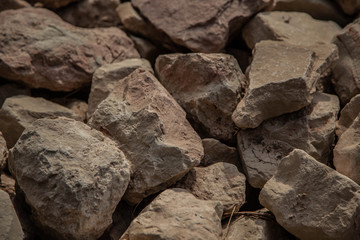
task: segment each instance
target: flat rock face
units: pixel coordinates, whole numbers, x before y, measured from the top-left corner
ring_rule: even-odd
[[[81,122],[66,118],[58,118],[56,119],[39,119],[26,129],[11,152],[9,159],[9,167],[19,186],[25,194],[27,203],[31,206],[35,218],[38,223],[48,230],[48,234],[61,239],[98,239],[104,231],[112,222],[112,214],[127,188],[130,178],[130,167],[124,155],[115,142],[105,136],[100,132],[88,126]]]
[[[211,54],[196,53],[192,54],[176,54],[162,55],[157,58],[155,68],[161,82],[164,86],[183,108],[187,113],[196,130],[206,136],[210,136],[223,141],[230,141],[234,136],[235,126],[231,118],[231,116],[239,101],[242,88],[245,88],[246,80],[235,58],[230,55],[224,54]]]
[[[238,148],[244,171],[250,184],[256,188],[262,188],[265,183],[273,176],[281,159],[296,148],[304,150],[317,160],[325,164],[328,162],[332,146],[335,140],[335,122],[339,111],[340,105],[337,96],[323,93],[315,93],[312,104],[302,110],[265,121],[258,128],[244,130],[238,133]]]
[[[181,180],[174,186],[186,189],[192,193],[196,197],[200,199],[218,201],[224,206],[224,214],[228,216],[234,211],[238,211],[245,202],[245,191],[246,185],[245,183],[246,179],[244,175],[238,171],[235,165],[227,163],[217,163],[207,167],[195,167]]]
[[[343,11],[347,14],[352,15],[356,13],[360,10],[360,1],[358,0],[336,0],[336,1],[341,7]]]
[[[9,148],[15,145],[16,142],[24,130],[26,128],[31,125],[31,123],[38,119],[48,117],[57,117],[62,116],[75,119],[81,121],[81,117],[71,110],[58,104],[54,103],[43,98],[36,98],[28,96],[20,95],[8,98],[7,98],[0,110],[0,130],[3,134],[6,140],[7,144]]]
[[[286,44],[273,41],[262,41],[255,46],[254,57],[250,67],[249,78],[249,87],[245,97],[241,100],[233,114],[232,119],[239,128],[254,128],[260,125],[264,120],[287,113],[296,111],[310,104],[311,100],[311,92],[316,80],[311,76],[312,74],[315,55],[312,51]]]
[[[172,240],[181,239],[186,240],[203,239],[216,240],[221,239],[221,222],[222,210],[221,205],[217,202],[198,199],[186,190],[174,188],[166,190],[150,203],[132,222],[130,226],[120,240],[160,239]]]
[[[1,170],[5,168],[7,161],[8,154],[8,150],[7,145],[2,133],[0,131],[0,176],[1,174]]]
[[[260,203],[268,209],[275,215],[277,222],[281,225],[288,231],[300,239],[360,239],[360,186],[345,176],[317,161],[305,152],[297,149],[282,160],[275,175],[266,183],[259,196]]]
[[[342,110],[341,110],[339,119],[336,123],[336,135],[339,137],[349,128],[359,114],[360,112],[360,94],[358,94],[350,100],[350,102],[346,104]]]
[[[91,30],[78,28],[64,22],[55,14],[45,9],[37,8],[25,8],[17,10],[11,10],[0,12],[0,49],[4,49],[0,54],[0,77],[12,80],[21,81],[34,88],[46,88],[55,91],[70,91],[85,85],[89,85],[93,72],[102,65],[108,63],[121,61],[127,58],[139,57],[138,53],[133,46],[133,42],[119,29],[115,28],[93,29]]]
[[[284,41],[295,45],[308,46],[319,44],[330,43],[333,37],[340,28],[335,22],[316,20],[306,13],[296,12],[287,12],[275,11],[273,12],[263,12],[259,13],[248,23],[244,26],[242,34],[244,40],[249,48],[254,48],[255,44],[263,40],[271,40]]]
[[[131,204],[139,203],[143,198],[166,188],[180,179],[193,167],[198,166],[203,155],[202,141],[186,119],[186,114],[156,78],[149,72],[142,69],[137,69],[127,77],[123,79],[114,87],[114,91],[103,101],[99,104],[97,109],[89,120],[89,125],[110,135],[118,144],[132,164],[132,174],[131,181],[124,198]]]
[[[186,47],[195,52],[220,52],[225,46],[231,33],[241,27],[245,20],[268,5],[271,1],[267,0],[245,1],[214,0],[206,1],[199,1],[201,0],[191,1],[181,0],[174,2],[159,0],[131,0],[132,3],[140,12],[144,16],[156,27],[168,35],[176,44]]]
[[[89,105],[88,110],[88,117],[90,117],[96,109],[99,103],[105,99],[111,92],[116,84],[123,78],[127,76],[131,73],[138,68],[142,68],[147,70],[153,72],[152,68],[150,63],[145,59],[133,58],[135,59],[127,59],[123,61],[116,63],[111,64],[107,64],[97,69],[94,74],[92,79],[91,90],[88,101]]]
[[[12,203],[8,194],[4,191],[0,190],[0,207],[1,211],[0,218],[0,239],[7,240],[23,240],[24,238],[24,234],[20,223]]]

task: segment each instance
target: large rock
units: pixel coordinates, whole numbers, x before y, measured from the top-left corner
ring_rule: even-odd
[[[2,133],[0,131],[0,176],[1,174],[1,169],[2,171],[5,167],[7,162],[8,153],[8,150],[7,145]],[[0,181],[1,183],[1,179]]]
[[[107,64],[97,69],[94,74],[92,79],[91,90],[88,101],[89,104],[88,109],[88,117],[90,117],[96,109],[99,103],[105,99],[111,92],[116,84],[123,78],[127,76],[131,73],[138,68],[142,68],[147,70],[153,72],[152,68],[149,62],[145,59],[137,59],[127,59],[123,61],[116,63],[111,64]]]
[[[343,11],[347,14],[352,15],[358,12],[359,12],[360,8],[360,1],[358,0],[336,0],[336,1],[341,7]]]
[[[312,76],[315,55],[313,51],[287,44],[274,41],[262,41],[255,46],[253,60],[250,67],[249,76],[249,87],[245,97],[241,100],[233,114],[232,118],[236,125],[241,128],[254,128],[260,125],[264,120],[287,113],[296,111],[310,104],[311,100],[311,93],[317,79]]]
[[[308,46],[316,44],[321,44],[330,43],[333,37],[340,28],[335,22],[316,20],[306,13],[296,12],[287,12],[275,11],[273,12],[265,12],[259,13],[248,23],[244,26],[242,35],[246,43],[249,48],[254,48],[255,44],[263,40],[271,40],[284,41],[295,45]]]
[[[245,202],[245,191],[246,185],[245,183],[246,179],[244,175],[238,171],[235,165],[227,163],[217,163],[207,167],[196,167],[189,171],[187,175],[174,186],[186,189],[199,199],[218,201],[224,206],[224,215],[228,216],[231,215],[232,211],[238,211]]]
[[[245,1],[213,0],[209,1],[191,1],[181,0],[174,2],[159,0],[131,0],[132,3],[140,12],[144,16],[158,29],[159,29],[169,36],[176,44],[186,47],[195,52],[220,52],[225,46],[230,35],[241,27],[248,18],[268,5],[271,1],[267,0]]]
[[[221,222],[222,210],[221,205],[217,202],[197,199],[192,194],[185,190],[176,188],[166,190],[163,192],[144,209],[132,222],[130,226],[120,240],[160,239],[173,240],[179,239],[186,240],[201,239],[216,240],[221,239]]]
[[[133,42],[128,38],[124,32],[117,28],[94,29],[90,30],[75,27],[63,21],[54,13],[45,9],[35,8],[24,8],[17,10],[8,10],[0,13],[0,49],[3,49],[0,55],[0,77],[12,80],[21,81],[34,88],[45,88],[56,91],[70,91],[85,85],[89,85],[93,72],[103,64],[121,61],[127,58],[139,57],[138,53],[133,46]]]
[[[339,119],[336,123],[336,135],[339,137],[349,128],[359,114],[360,112],[360,94],[359,94],[352,98],[350,102],[346,104],[342,110],[341,110]]]
[[[198,165],[203,155],[202,141],[186,119],[186,114],[156,78],[149,72],[142,69],[137,69],[127,77],[121,80],[114,88],[113,92],[103,101],[99,104],[97,109],[89,120],[88,124],[108,134],[115,139],[133,166],[131,181],[124,197],[131,204],[138,203],[145,197],[164,189],[183,177],[191,168]]]
[[[31,125],[31,123],[40,118],[51,117],[57,117],[62,116],[75,119],[81,121],[81,117],[71,110],[58,104],[52,102],[41,98],[36,98],[22,95],[18,95],[13,97],[7,98],[0,110],[0,130],[3,134],[6,140],[7,144],[9,148],[15,145],[16,142],[24,130],[26,128]]]
[[[245,84],[246,80],[235,58],[230,55],[224,54],[214,54],[195,53],[191,54],[174,54],[162,55],[157,58],[155,68],[161,82],[164,86],[183,108],[187,113],[196,130],[206,137],[211,137],[225,141],[230,141],[234,136],[235,126],[231,118],[231,116],[239,101],[241,91]]]
[[[47,233],[55,238],[66,239],[98,239],[104,231],[112,222],[112,214],[123,195],[130,180],[130,167],[124,155],[118,147],[116,143],[97,130],[93,129],[81,122],[61,117],[56,119],[39,119],[26,129],[10,153],[9,162],[9,167],[12,173],[16,177],[17,183],[25,195],[27,203],[32,207],[34,217]]]
[[[276,173],[265,185],[260,194],[259,199],[262,205],[269,209],[275,216],[278,223],[291,233],[300,239],[360,239],[360,186],[348,178],[340,174],[334,170],[317,161],[305,152],[301,150],[295,150],[281,161]]]
[[[315,93],[312,104],[305,108],[297,112],[288,114],[263,122],[258,128],[244,130],[238,133],[238,148],[242,162],[243,168],[249,182],[254,188],[262,188],[265,183],[273,176],[281,159],[294,149],[298,148],[303,150],[319,161],[325,164],[328,162],[332,147],[335,140],[335,122],[340,108],[337,96],[321,93]]]
[[[15,211],[12,203],[8,194],[0,189],[0,207],[1,211],[0,216],[0,239],[7,240],[23,240],[24,238],[24,234],[19,220]]]

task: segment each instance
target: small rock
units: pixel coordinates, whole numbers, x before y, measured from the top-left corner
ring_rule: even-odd
[[[221,239],[221,230],[222,232],[221,221],[222,212],[221,205],[217,202],[198,199],[186,190],[174,188],[168,189],[163,192],[144,209],[132,222],[130,226],[120,240],[145,239],[159,239],[174,240],[178,239],[187,240],[199,239],[216,240]]]
[[[5,167],[7,163],[8,151],[7,145],[2,133],[1,131],[0,133],[0,174],[1,176],[1,172]],[[1,179],[0,182],[1,184]]]
[[[131,181],[124,197],[129,204],[137,204],[145,197],[165,189],[180,179],[193,167],[198,165],[203,156],[202,141],[186,119],[186,114],[156,78],[149,72],[142,69],[137,69],[127,77],[119,81],[110,95],[98,105],[97,109],[93,114],[88,123],[91,126],[104,132],[112,137],[118,144],[132,164],[132,172]]]
[[[6,84],[0,86],[0,107],[1,107],[6,99],[7,98],[18,95],[30,95],[30,89],[24,88],[19,86],[15,84]]]
[[[28,7],[31,7],[31,5],[27,2],[24,0],[2,0],[1,3],[0,7],[0,11],[2,11],[10,9],[16,9]]]
[[[115,143],[100,132],[88,126],[81,122],[61,117],[56,119],[39,119],[26,129],[10,153],[9,162],[9,169],[16,179],[18,185],[25,194],[27,203],[31,206],[34,217],[43,230],[57,239],[98,239],[112,222],[112,214],[127,188],[130,178],[130,168],[124,155]]]
[[[349,15],[353,15],[358,12],[359,12],[360,8],[360,0],[336,0],[336,1],[341,7],[344,12]]]
[[[195,53],[191,54],[171,54],[159,56],[156,61],[155,68],[160,81],[180,105],[183,107],[196,130],[206,137],[211,137],[228,142],[234,138],[235,126],[231,118],[231,116],[239,101],[242,87],[244,87],[246,80],[235,58],[230,55],[224,54],[214,54]]]
[[[259,199],[261,204],[271,211],[275,216],[278,223],[291,233],[300,239],[360,239],[360,186],[348,178],[340,174],[334,170],[320,163],[302,150],[296,149],[282,160],[275,175],[266,183],[260,194]]]
[[[12,97],[6,99],[0,111],[0,130],[3,134],[6,140],[7,144],[9,148],[13,147],[25,128],[31,125],[31,123],[40,118],[51,117],[55,117],[62,116],[72,118],[81,121],[81,117],[71,110],[58,104],[49,101],[42,98],[37,98],[21,95],[16,96]]]
[[[339,119],[336,123],[336,135],[339,137],[349,128],[359,114],[360,112],[360,94],[358,94],[351,99],[350,102],[346,104],[342,110],[341,110]]]

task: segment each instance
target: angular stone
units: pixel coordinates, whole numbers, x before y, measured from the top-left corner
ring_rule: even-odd
[[[264,120],[287,113],[296,111],[310,104],[311,100],[311,93],[317,79],[311,77],[313,70],[314,58],[314,52],[301,48],[283,43],[279,43],[274,41],[262,41],[255,46],[254,55],[250,68],[249,77],[249,88],[245,97],[241,100],[233,114],[232,118],[236,125],[241,128],[254,128],[260,125]]]
[[[294,45],[307,46],[318,44],[330,43],[333,37],[341,28],[336,23],[329,21],[316,20],[306,13],[296,12],[287,12],[275,11],[273,12],[266,12],[258,13],[251,21],[244,26],[242,35],[246,43],[249,48],[254,48],[255,44],[263,40],[271,40],[284,41]]]
[[[31,5],[27,2],[24,0],[2,0],[1,3],[0,7],[0,11],[2,11],[10,9],[16,9],[28,7],[31,7]]]
[[[229,141],[234,138],[235,126],[231,118],[231,116],[239,101],[242,88],[245,84],[246,80],[235,58],[230,55],[224,54],[214,54],[194,53],[192,54],[171,54],[159,56],[156,61],[155,68],[160,81],[163,85],[184,109],[187,113],[190,120],[197,131],[206,137],[213,137],[220,140]]]
[[[336,0],[336,1],[341,7],[344,12],[349,15],[352,15],[356,13],[360,10],[360,0]]]
[[[0,54],[0,76],[10,80],[21,81],[34,88],[45,88],[56,91],[70,91],[90,83],[93,72],[103,64],[121,61],[127,58],[139,57],[138,53],[133,46],[133,42],[119,28],[87,29],[77,28],[63,21],[54,13],[45,9],[37,8],[24,8],[17,10],[9,10],[0,12],[0,49],[4,49]]]
[[[120,240],[155,239],[175,240],[180,238],[184,240],[202,239],[215,240],[221,239],[221,222],[222,210],[221,205],[217,202],[202,200],[198,199],[186,190],[175,188],[168,189],[163,192],[144,209],[132,222],[130,226]]]
[[[89,120],[88,124],[110,135],[118,144],[132,164],[132,175],[130,184],[124,197],[130,204],[137,204],[145,197],[160,191],[173,184],[180,179],[193,167],[198,165],[203,155],[202,141],[186,119],[186,114],[156,78],[149,72],[142,69],[137,69],[127,77],[121,80],[114,88],[113,92],[103,101],[99,104],[97,109]]]
[[[312,104],[302,110],[265,121],[258,128],[245,130],[238,133],[238,148],[242,162],[242,166],[249,182],[254,188],[262,188],[265,183],[273,176],[281,159],[294,149],[301,149],[305,151],[317,160],[325,164],[328,162],[332,147],[335,140],[335,124],[340,106],[337,96],[321,93],[315,93],[313,99]]]
[[[349,103],[346,104],[342,110],[341,110],[339,119],[336,123],[336,135],[339,137],[349,128],[359,114],[360,112],[360,94],[358,94],[351,99]]]
[[[281,225],[288,231],[300,239],[360,239],[360,186],[348,178],[342,175],[336,171],[320,163],[302,150],[296,149],[282,160],[275,175],[266,183],[259,196],[260,203],[268,209],[275,215],[277,222]]]
[[[24,238],[24,234],[19,220],[15,211],[12,203],[8,194],[0,189],[0,207],[1,211],[0,216],[0,239],[7,240],[23,240]]]
[[[73,2],[80,1],[78,0],[27,0],[34,5],[38,6],[39,7],[44,7],[53,9],[57,9],[68,5]]]
[[[62,239],[98,239],[112,222],[112,214],[123,195],[130,180],[130,167],[124,155],[118,147],[116,143],[98,131],[81,122],[61,117],[56,119],[39,119],[26,129],[10,153],[9,162],[9,167],[19,186],[25,194],[27,202],[31,207],[35,219],[49,235]]]
[[[0,107],[1,107],[6,99],[7,98],[18,95],[29,95],[31,94],[30,89],[24,88],[15,84],[5,84],[0,86]]]
[[[153,73],[151,65],[146,59],[137,59],[127,59],[123,61],[116,63],[111,64],[107,64],[97,69],[94,74],[92,80],[91,90],[88,101],[88,119],[96,109],[99,103],[105,99],[111,92],[116,84],[131,73],[138,68],[142,68],[149,71]]]
[[[58,104],[49,101],[42,98],[36,98],[28,96],[19,95],[13,97],[7,98],[0,110],[0,130],[3,134],[6,140],[8,148],[10,148],[15,145],[16,142],[24,130],[26,128],[31,125],[31,123],[40,118],[51,117],[57,117],[62,116],[72,118],[81,121],[81,117],[71,110]]]
[[[0,132],[0,176],[1,174],[1,169],[2,171],[5,167],[7,162],[8,153],[8,150],[6,142],[3,136],[2,132]],[[0,182],[1,184],[1,179]]]
[[[175,185],[175,187],[187,189],[190,192],[196,197],[203,200],[211,200],[220,202],[224,208],[224,215],[230,216],[233,211],[238,211],[245,202],[245,191],[246,185],[245,183],[246,179],[244,175],[238,171],[236,166],[232,164],[220,162],[207,167],[196,167],[190,170],[187,175]]]
[[[140,13],[145,17],[158,29],[162,31],[171,38],[174,43],[187,48],[195,52],[220,52],[225,46],[230,35],[241,27],[248,18],[268,5],[271,1],[267,0],[245,1],[212,0],[206,1],[192,1],[180,0],[175,2],[156,0],[133,0],[131,1],[135,8],[139,9]]]

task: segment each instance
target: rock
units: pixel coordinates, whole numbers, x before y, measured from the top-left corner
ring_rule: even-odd
[[[311,93],[317,79],[311,76],[313,71],[314,57],[314,52],[308,50],[284,43],[280,43],[273,41],[262,41],[255,46],[253,60],[250,67],[249,76],[249,87],[245,97],[241,100],[233,114],[232,119],[239,128],[255,128],[261,124],[264,120],[287,113],[296,111],[310,104],[311,100]]]
[[[1,171],[6,167],[8,154],[8,150],[7,145],[2,133],[0,131],[0,174],[1,176]],[[0,182],[1,184],[1,179]]]
[[[130,180],[130,167],[124,155],[115,143],[100,132],[88,126],[81,122],[61,117],[56,119],[39,119],[26,129],[10,153],[9,162],[9,167],[19,186],[25,194],[27,203],[31,206],[34,217],[43,230],[56,239],[98,239],[112,222],[112,214],[123,195]]]
[[[275,11],[273,12],[265,12],[259,13],[243,27],[242,35],[246,43],[249,48],[254,48],[255,44],[263,40],[271,40],[284,41],[294,45],[309,46],[313,45],[330,43],[333,37],[341,28],[335,23],[331,21],[326,21],[316,20],[306,13],[296,12],[287,12]]]
[[[115,86],[113,91],[105,100],[101,102],[89,121],[89,125],[104,132],[112,137],[118,144],[132,164],[132,172],[131,181],[124,197],[126,201],[133,205],[138,203],[145,197],[165,189],[180,179],[193,167],[198,165],[203,156],[202,141],[186,119],[186,114],[166,90],[151,73],[142,69],[137,69],[127,77],[123,79]]]
[[[30,95],[30,89],[24,88],[15,84],[5,84],[0,86],[0,107],[1,107],[6,99],[6,98],[18,95]]]
[[[0,189],[0,207],[1,211],[0,222],[0,239],[7,240],[23,240],[24,238],[24,234],[19,220],[17,216],[11,201],[8,194]]]
[[[180,238],[184,240],[201,239],[216,240],[221,239],[221,220],[222,212],[221,205],[217,202],[202,200],[196,198],[186,190],[174,188],[168,189],[163,192],[144,209],[132,222],[130,226],[120,240],[141,239],[161,239],[174,240]]]
[[[336,1],[341,7],[344,12],[349,15],[352,15],[358,12],[359,12],[360,8],[360,1],[358,0],[336,0]]]
[[[68,5],[71,3],[79,1],[80,0],[26,0],[37,7],[44,7],[52,9],[57,9]]]
[[[163,54],[167,52],[166,49],[162,48],[161,46],[157,46],[148,40],[144,38],[138,37],[134,35],[129,34],[129,36],[133,41],[137,50],[142,58],[149,60],[152,65],[155,65],[156,58],[161,54]]]
[[[101,67],[96,70],[93,76],[90,95],[88,101],[89,104],[88,109],[88,119],[96,109],[99,103],[105,99],[111,92],[116,84],[131,73],[138,68],[142,68],[147,70],[153,73],[152,67],[149,62],[145,59],[127,59],[118,63],[108,64]]]
[[[335,122],[340,108],[337,96],[321,93],[315,93],[312,104],[302,110],[265,121],[258,128],[245,130],[238,133],[238,148],[244,171],[250,184],[256,188],[262,188],[265,183],[273,176],[281,159],[287,155],[294,149],[302,149],[308,153],[317,160],[325,164],[328,162],[332,147],[335,140]]]
[[[359,114],[360,112],[360,94],[358,94],[351,99],[349,103],[347,103],[341,111],[339,119],[336,123],[336,135],[339,137],[349,128]]]
[[[86,116],[88,109],[88,105],[85,101],[74,99],[70,100],[65,106],[81,117],[81,119],[83,122],[86,121]]]
[[[181,0],[174,2],[155,0],[131,0],[133,6],[158,29],[162,31],[171,38],[174,43],[187,48],[195,52],[220,52],[225,46],[231,34],[240,28],[245,21],[254,14],[268,5],[271,1],[267,0],[247,1],[229,1],[225,0],[197,1],[191,1]]]
[[[81,117],[71,110],[67,108],[57,104],[49,101],[42,98],[36,98],[28,96],[20,95],[12,97],[6,99],[0,111],[0,130],[3,134],[6,140],[7,144],[9,148],[13,147],[25,128],[29,127],[31,123],[40,118],[51,117],[55,117],[62,116],[72,118],[81,121]]]
[[[360,239],[360,186],[351,180],[332,169],[320,163],[302,150],[296,149],[282,160],[275,175],[266,183],[260,194],[259,199],[262,205],[268,209],[275,215],[277,222],[281,225],[288,231],[300,239]]]
[[[15,179],[10,175],[6,172],[2,172],[0,178],[0,190],[4,191],[9,195],[11,199],[14,199],[16,195],[16,192]]]
[[[163,85],[184,109],[187,113],[190,120],[197,131],[206,137],[212,137],[227,142],[233,139],[235,130],[235,126],[231,118],[231,116],[239,101],[242,88],[245,84],[246,80],[235,58],[230,55],[224,54],[214,54],[194,53],[192,54],[171,54],[159,56],[156,61],[155,68],[160,81]]]
[[[83,0],[60,10],[59,15],[66,21],[76,26],[88,28],[101,27],[108,27],[117,26],[120,22],[116,9],[120,4],[119,0]]]
[[[196,197],[203,200],[211,200],[220,202],[224,208],[224,215],[230,216],[233,211],[238,211],[245,202],[245,191],[246,185],[245,183],[246,179],[244,175],[237,170],[236,166],[232,164],[220,162],[207,167],[196,167],[190,170],[188,174],[182,179],[176,183],[175,187],[186,189]]]
[[[70,91],[81,87],[90,83],[93,72],[103,64],[122,61],[127,58],[139,57],[138,53],[133,46],[133,42],[119,29],[115,28],[91,29],[93,30],[78,28],[73,26],[63,21],[54,13],[45,9],[35,8],[25,8],[17,10],[9,10],[0,12],[0,49],[4,49],[0,54],[0,76],[10,80],[20,81],[28,85],[33,88],[46,88],[55,91]]]
[[[0,11],[2,11],[10,9],[16,9],[28,7],[31,7],[31,5],[27,2],[24,0],[2,0],[0,7]]]

